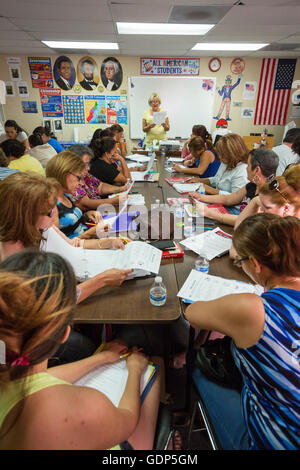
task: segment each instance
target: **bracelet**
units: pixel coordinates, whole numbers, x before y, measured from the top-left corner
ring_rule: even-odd
[[[223,214],[220,214],[221,221],[220,222],[222,225],[223,223]]]

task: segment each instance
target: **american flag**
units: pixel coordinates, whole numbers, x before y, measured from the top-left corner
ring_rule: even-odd
[[[259,125],[284,125],[286,122],[286,117],[296,64],[297,59],[270,59],[263,59],[260,79],[259,88],[254,120],[254,124]]]

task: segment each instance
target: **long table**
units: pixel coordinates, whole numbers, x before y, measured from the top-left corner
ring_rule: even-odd
[[[101,289],[78,305],[75,312],[74,323],[151,323],[160,324],[173,322],[178,319],[185,308],[185,304],[177,297],[177,293],[185,281],[197,256],[193,251],[185,251],[185,258],[162,260],[159,274],[163,279],[167,289],[167,300],[165,305],[158,308],[150,304],[149,293],[154,277],[147,277],[126,281],[119,287]],[[144,194],[147,209],[158,199],[166,205],[168,197],[181,197],[165,180],[166,177],[175,176],[164,169],[165,158],[157,156],[156,168],[160,175],[159,181],[154,183],[144,182],[135,183],[134,190]],[[241,269],[234,267],[228,255],[210,261],[210,274],[220,276],[225,278],[251,282]],[[225,231],[232,233],[232,227],[226,226],[219,226]],[[181,176],[179,173],[175,175]]]

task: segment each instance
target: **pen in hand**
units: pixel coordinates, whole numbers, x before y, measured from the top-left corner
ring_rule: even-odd
[[[124,359],[126,358],[132,354],[131,352],[127,352],[127,353],[120,355],[120,359]],[[136,352],[138,352],[142,351],[143,348],[139,348]]]

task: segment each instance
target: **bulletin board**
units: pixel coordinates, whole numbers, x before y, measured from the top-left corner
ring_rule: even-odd
[[[143,136],[142,125],[142,121],[145,110],[149,109],[148,100],[151,94],[157,92],[161,99],[161,108],[167,111],[170,123],[170,130],[167,134],[167,138],[173,138],[177,137],[186,138],[190,136],[194,124],[206,125],[208,132],[211,132],[213,115],[216,79],[209,77],[153,77],[138,76],[134,77],[129,77],[128,89],[129,103],[129,130],[131,139],[139,139]]]

